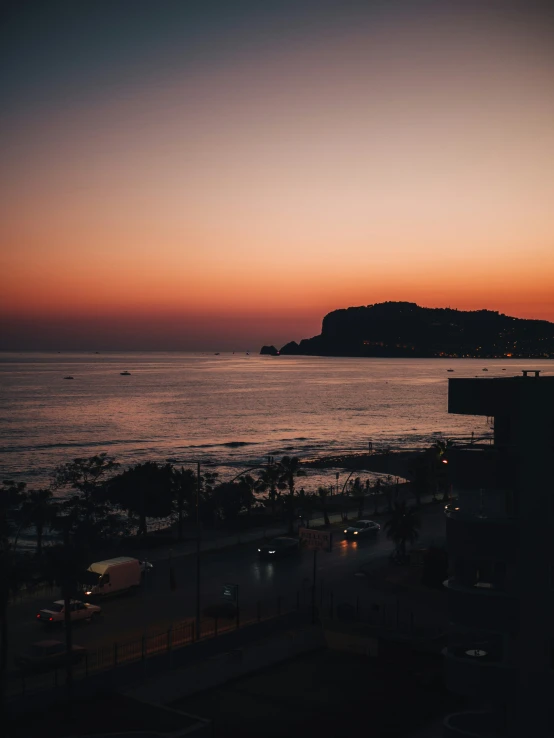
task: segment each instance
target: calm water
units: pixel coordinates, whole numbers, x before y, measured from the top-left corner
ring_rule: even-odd
[[[180,464],[198,460],[223,467],[222,476],[261,460],[266,455],[298,454],[303,459],[324,455],[365,450],[370,439],[376,447],[421,448],[440,436],[460,438],[491,433],[484,418],[447,415],[447,377],[468,376],[508,376],[530,366],[554,373],[554,361],[365,359],[305,357],[264,357],[240,354],[140,353],[62,354],[0,353],[0,478],[19,476],[32,482],[44,479],[55,466],[76,457],[107,451],[125,465],[150,460],[170,460]],[[119,375],[127,369],[132,376]],[[70,374],[75,380],[63,380]]]

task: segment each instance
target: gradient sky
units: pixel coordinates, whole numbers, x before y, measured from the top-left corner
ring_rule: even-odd
[[[399,0],[271,1],[29,0],[2,5],[0,236],[2,241],[0,308],[3,316],[0,349],[252,349],[319,334],[323,314],[337,308],[395,299],[462,309],[488,308],[518,316],[554,320],[554,20],[547,3]]]

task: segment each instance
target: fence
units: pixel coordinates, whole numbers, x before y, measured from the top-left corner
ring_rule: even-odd
[[[73,676],[76,681],[142,662],[146,670],[148,660],[165,655],[168,659],[161,668],[171,668],[174,652],[196,643],[208,643],[219,637],[249,626],[287,616],[293,613],[312,613],[313,618],[323,619],[328,618],[367,624],[377,628],[418,637],[439,635],[442,631],[441,626],[430,624],[427,617],[418,616],[414,610],[402,604],[399,600],[384,602],[371,601],[359,596],[353,598],[327,590],[321,581],[314,596],[312,587],[308,586],[291,593],[263,600],[245,602],[224,616],[225,610],[214,610],[215,616],[202,615],[199,634],[194,619],[189,619],[173,625],[167,630],[129,641],[117,642],[88,651],[82,661],[74,665]],[[44,674],[13,675],[7,692],[13,698],[63,685],[65,680],[65,668],[59,668]]]
[[[230,615],[202,616],[200,624],[200,631],[197,635],[195,620],[189,619],[173,625],[168,629],[155,634],[145,635],[138,639],[111,644],[88,650],[83,659],[73,665],[73,680],[79,680],[134,664],[145,663],[151,658],[166,655],[171,659],[172,653],[192,644],[209,641],[242,628],[273,619],[303,610],[307,612],[312,602],[310,587],[290,594],[242,604],[233,611],[229,610]],[[45,673],[13,673],[7,690],[8,696],[15,698],[29,694],[62,686],[65,682],[66,670],[64,666]]]
[[[319,617],[324,618],[336,619],[345,622],[355,622],[368,625],[384,631],[393,631],[398,634],[407,635],[415,637],[433,637],[443,634],[445,625],[441,620],[441,616],[437,612],[434,623],[430,620],[429,613],[418,612],[414,609],[405,605],[398,599],[386,601],[368,600],[359,596],[352,598],[342,596],[336,597],[333,591],[325,592],[321,587],[317,597]]]

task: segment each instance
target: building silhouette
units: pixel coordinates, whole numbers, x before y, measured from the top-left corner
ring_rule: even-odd
[[[457,502],[447,514],[447,544],[451,571],[447,580],[450,629],[449,645],[445,650],[446,682],[451,691],[468,697],[476,706],[446,717],[443,735],[449,738],[468,736],[497,736],[541,738],[554,735],[554,410],[554,376],[542,377],[538,371],[530,370],[517,377],[449,378],[448,412],[487,416],[494,425],[494,442],[489,446],[470,445],[448,451],[450,477]]]

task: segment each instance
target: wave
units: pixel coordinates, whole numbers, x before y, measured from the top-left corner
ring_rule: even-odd
[[[0,453],[16,453],[34,451],[48,450],[68,448],[96,448],[103,447],[107,449],[113,446],[117,446],[129,444],[139,445],[151,442],[151,439],[147,440],[143,439],[121,439],[119,440],[81,442],[65,442],[45,444],[37,444],[22,446],[8,446],[0,447]]]
[[[234,441],[219,443],[213,443],[194,445],[189,445],[184,448],[194,449],[213,448],[223,447],[232,448],[238,448],[246,446],[259,445],[258,442]]]

